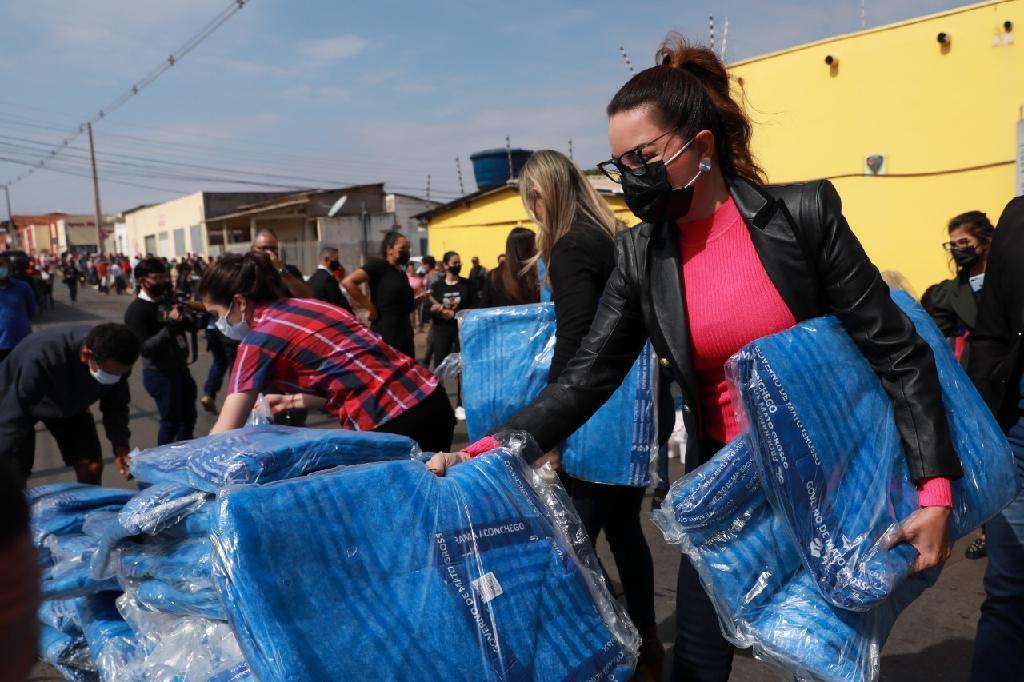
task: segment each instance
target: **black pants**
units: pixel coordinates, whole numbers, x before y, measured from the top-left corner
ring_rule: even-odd
[[[0,362],[1,362],[12,352],[13,348],[8,348],[4,349],[0,349]]]
[[[78,286],[78,281],[68,281],[67,284],[69,291],[69,297],[71,302],[77,302]]]
[[[80,461],[102,459],[102,450],[92,412],[88,410],[70,417],[41,420],[56,441],[65,465],[72,466]],[[36,439],[33,422],[21,439],[15,457],[20,475],[27,480],[34,466],[35,448]]]
[[[629,616],[641,632],[655,624],[653,560],[641,526],[640,515],[645,488],[640,487],[591,483],[561,472],[560,477],[592,542],[596,543],[597,538],[603,529],[614,558],[623,587]]]
[[[414,341],[414,334],[409,314],[383,316],[371,324],[371,330],[380,335],[383,341],[397,350],[411,358],[415,358]]]
[[[203,389],[203,394],[214,398],[222,386],[224,374],[231,370],[235,360],[237,349],[239,344],[228,339],[219,331],[215,329],[206,329],[207,350],[211,353],[212,360]]]
[[[160,416],[157,445],[193,439],[197,413],[196,409],[197,387],[188,367],[174,369],[162,369],[147,368],[143,369],[143,386],[155,402]]]
[[[440,365],[449,354],[460,351],[460,345],[457,325],[439,324],[435,323],[433,329],[433,340],[432,338],[435,366]]]
[[[735,648],[722,634],[718,617],[694,567],[687,556],[682,555],[677,579],[676,612],[676,631],[672,679],[678,682],[726,682],[730,675]],[[701,451],[705,462],[724,446],[720,443],[706,439],[702,441]]]
[[[402,414],[378,427],[376,432],[404,435],[417,442],[424,453],[448,452],[450,448],[456,421],[453,410],[443,386],[439,385],[428,397]]]

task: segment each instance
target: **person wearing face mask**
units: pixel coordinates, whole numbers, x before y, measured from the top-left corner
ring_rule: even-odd
[[[35,424],[41,420],[56,441],[65,464],[74,468],[77,480],[82,483],[100,484],[102,476],[102,450],[90,406],[98,401],[106,434],[112,446],[118,470],[128,478],[127,457],[130,450],[129,409],[130,393],[126,378],[139,355],[139,344],[134,334],[123,324],[106,323],[91,328],[83,325],[49,327],[34,334],[30,343],[20,344],[0,366],[0,457],[8,460],[0,465],[13,465],[22,479],[27,480],[33,468],[35,456]]]
[[[203,275],[198,291],[207,310],[216,317],[219,330],[240,343],[220,416],[211,434],[244,426],[261,391],[275,414],[290,409],[322,409],[337,416],[343,428],[402,434],[414,439],[424,451],[441,451],[450,447],[455,421],[449,399],[434,377],[410,358],[385,343],[347,310],[313,299],[288,298],[278,274],[265,258],[253,254],[226,256]]]
[[[314,298],[333,304],[353,312],[351,305],[341,290],[340,286],[333,274],[341,267],[339,259],[339,251],[335,248],[326,246],[321,249],[320,260],[317,270],[308,280],[308,284],[311,289]]]
[[[367,310],[372,329],[390,346],[411,357],[415,357],[414,338],[411,316],[416,304],[416,297],[405,274],[405,267],[411,258],[410,241],[399,232],[393,230],[385,233],[382,245],[382,259],[370,258],[360,267],[346,277],[342,284],[351,299]],[[366,296],[361,287],[368,283],[371,296]]]
[[[138,296],[125,310],[125,323],[138,338],[143,362],[143,386],[155,402],[159,413],[158,445],[194,438],[196,412],[197,387],[188,365],[189,350],[188,331],[180,304],[167,306],[164,302],[171,290],[170,278],[162,261],[157,258],[147,258],[140,261],[133,272],[140,289]]]
[[[835,314],[873,368],[894,405],[895,423],[906,452],[909,470],[918,487],[921,509],[907,520],[893,542],[913,544],[919,554],[913,571],[940,565],[949,557],[950,480],[963,474],[950,438],[933,354],[897,305],[842,214],[840,197],[829,181],[769,186],[750,151],[751,125],[739,103],[732,98],[728,73],[715,52],[671,36],[657,53],[656,65],[634,76],[615,94],[607,108],[612,158],[599,167],[622,187],[626,203],[644,224],[618,233],[614,266],[589,331],[560,377],[495,433],[462,451],[434,456],[428,464],[436,473],[494,447],[517,430],[532,435],[526,457],[533,462],[580,427],[618,387],[649,337],[662,365],[683,391],[687,469],[698,467],[740,432],[726,382],[724,362],[745,344],[820,315]],[[721,633],[717,615],[686,555],[679,565],[673,675],[676,680],[728,680],[734,649]]]
[[[949,253],[956,276],[937,285],[932,291],[930,313],[943,334],[952,341],[957,358],[966,366],[967,338],[974,328],[987,265],[989,248],[994,234],[994,228],[986,214],[980,211],[970,211],[953,217],[948,224],[948,241],[943,244],[945,250]]]
[[[433,347],[433,359],[439,365],[451,352],[459,352],[458,324],[455,315],[460,311],[474,307],[474,287],[467,278],[461,277],[461,260],[458,252],[450,251],[444,254],[442,261],[445,265],[445,275],[436,281],[430,289],[430,311],[433,327],[431,336]]]
[[[10,263],[6,257],[0,256],[0,361],[3,361],[20,342],[31,333],[31,320],[37,311],[35,293],[30,285],[10,276]]]

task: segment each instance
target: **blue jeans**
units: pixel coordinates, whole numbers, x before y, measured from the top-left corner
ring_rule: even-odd
[[[211,363],[203,389],[203,394],[214,398],[222,386],[224,375],[231,370],[235,360],[238,343],[230,341],[219,331],[215,329],[206,329],[207,347],[211,354]]]
[[[1024,679],[1024,493],[1022,493],[999,514],[985,524],[986,546],[988,564],[984,580],[986,595],[978,625],[971,674],[971,681],[980,682]],[[1007,435],[1015,456],[1019,481],[1024,479],[1024,419],[1020,419],[1009,431]]]
[[[188,367],[171,370],[160,370],[146,367],[143,371],[143,384],[145,389],[154,400],[160,415],[157,446],[184,440],[191,440],[194,436],[194,429],[197,417],[196,404],[197,388]]]

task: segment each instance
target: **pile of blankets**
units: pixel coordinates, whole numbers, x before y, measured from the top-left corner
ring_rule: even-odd
[[[46,486],[29,491],[37,542],[47,566],[41,651],[68,679],[147,680],[343,679],[349,677],[500,679],[601,674],[610,679],[626,679],[632,671],[638,645],[637,635],[608,592],[593,557],[567,539],[581,534],[567,525],[574,516],[557,483],[545,484],[514,455],[503,451],[469,464],[452,478],[438,479],[427,470],[412,440],[397,435],[261,426],[135,453],[129,464],[142,489],[139,493],[76,485]]]
[[[890,536],[919,505],[895,424],[892,404],[870,366],[834,317],[806,321],[789,330],[749,344],[731,360],[729,371],[747,421],[747,432],[730,443],[708,463],[677,482],[655,520],[669,541],[678,543],[693,562],[715,604],[727,638],[802,677],[829,680],[869,680],[877,678],[881,649],[899,613],[938,578],[939,568],[909,575],[917,551],[905,543],[888,550]],[[898,291],[894,297],[934,353],[953,442],[966,475],[953,483],[952,537],[961,537],[998,512],[1017,495],[1018,484],[1010,446],[928,315],[908,296]]]
[[[461,318],[460,332],[463,398],[470,441],[474,441],[493,432],[537,395],[547,384],[555,341],[556,325],[553,303],[537,304],[470,310]],[[576,478],[593,482],[644,487],[650,483],[650,464],[657,452],[656,387],[657,374],[652,346],[648,343],[619,388],[588,422],[570,437],[561,448],[561,468]]]

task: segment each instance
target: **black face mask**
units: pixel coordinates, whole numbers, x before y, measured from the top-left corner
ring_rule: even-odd
[[[461,271],[461,263],[456,265],[450,265],[447,270],[453,275],[457,277]]]
[[[975,245],[959,249],[953,249],[951,254],[957,266],[961,268],[969,267],[976,263],[979,258]]]
[[[688,213],[692,202],[695,184],[701,173],[710,170],[710,162],[706,159],[702,159],[697,173],[683,188],[673,188],[668,179],[666,165],[661,161],[648,163],[644,175],[638,176],[628,173],[623,173],[621,182],[626,203],[632,212],[643,221],[652,224],[677,221]]]
[[[340,269],[340,262],[337,260],[331,260],[328,265],[328,269],[333,272]]]
[[[166,282],[158,282],[156,283],[150,283],[147,287],[149,296],[152,298],[157,299],[161,298],[167,294],[170,290],[170,283]]]
[[[410,262],[411,256],[411,250],[407,249],[401,249],[398,254],[398,265],[404,266]]]

